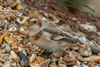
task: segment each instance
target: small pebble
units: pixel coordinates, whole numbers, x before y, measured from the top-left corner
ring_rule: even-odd
[[[12,67],[10,63],[11,62],[5,62],[2,67]]]
[[[10,52],[10,57],[13,59],[18,59],[17,54],[13,51]]]
[[[46,59],[44,57],[38,56],[36,59],[37,63],[39,63],[40,65],[40,63],[45,61]]]
[[[50,62],[50,59],[49,59],[45,61],[41,63],[40,62],[40,67],[48,67]]]
[[[37,55],[36,54],[32,54],[32,55],[29,60],[30,64],[31,63],[36,59]]]
[[[5,49],[8,53],[9,52],[11,51],[11,47],[8,43],[5,47]]]
[[[17,4],[16,9],[16,10],[20,10],[24,8],[23,7],[21,4]]]
[[[59,67],[55,64],[50,64],[49,67]]]
[[[2,63],[0,63],[0,67],[2,67]]]
[[[81,28],[82,27],[86,30],[92,32],[97,32],[97,30],[96,26],[88,23],[86,24],[81,24]]]
[[[12,27],[8,30],[12,32],[16,32],[17,30],[17,28],[16,27]]]
[[[28,66],[28,57],[22,52],[19,53],[20,62],[22,66]]]
[[[60,64],[57,66],[62,67],[66,67],[68,66],[64,64]]]
[[[80,36],[79,39],[81,43],[85,44],[87,42],[87,38],[84,36]]]
[[[17,66],[16,62],[12,63],[11,62],[12,67],[17,67]]]
[[[36,63],[32,64],[30,64],[30,67],[40,67],[40,65]]]
[[[88,67],[90,66],[86,64],[82,64],[82,67]]]

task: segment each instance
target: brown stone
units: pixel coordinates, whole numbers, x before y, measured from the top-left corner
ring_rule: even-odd
[[[65,55],[63,58],[63,60],[69,63],[70,62],[74,61],[75,60],[68,55]]]
[[[7,35],[8,31],[6,32],[5,32],[1,35],[0,36],[0,45],[3,41],[3,38]]]
[[[2,67],[2,63],[0,63],[0,67]]]
[[[94,61],[98,63],[100,63],[100,56],[94,55],[90,57],[89,58],[90,61]]]
[[[21,4],[17,4],[16,6],[16,10],[20,10],[24,8],[23,7]]]
[[[67,67],[67,65],[63,64],[59,64],[58,67]]]
[[[46,59],[43,57],[38,56],[36,59],[36,62],[40,64],[41,63],[45,61]]]
[[[36,63],[32,63],[34,64],[30,64],[30,67],[40,67],[40,65]]]
[[[59,67],[55,64],[50,64],[49,67]]]
[[[40,62],[40,67],[48,67],[50,62],[50,59],[49,59],[45,61],[41,63]]]
[[[17,44],[16,42],[12,44],[12,49],[14,50],[18,50],[19,48],[18,42]]]
[[[95,67],[95,64],[91,62],[89,63],[89,67]]]
[[[5,36],[4,38],[7,43],[12,44],[14,41],[13,36]]]

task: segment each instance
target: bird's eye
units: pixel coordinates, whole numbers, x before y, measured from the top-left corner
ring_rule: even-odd
[[[32,22],[35,24],[36,24],[37,21]]]

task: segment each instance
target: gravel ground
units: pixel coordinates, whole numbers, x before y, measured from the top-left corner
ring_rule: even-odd
[[[19,0],[13,1],[15,0],[2,0],[0,3],[1,4],[0,9],[0,67],[100,67],[100,22],[99,24],[100,21],[97,19],[92,19],[92,21],[84,21],[84,24],[79,18],[75,17],[71,17],[65,21],[61,21],[58,17],[46,12],[42,10],[37,10],[37,9],[27,5]],[[94,21],[97,20],[98,20],[98,21]]]

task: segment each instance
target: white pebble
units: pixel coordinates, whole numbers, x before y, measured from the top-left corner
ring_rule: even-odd
[[[32,62],[36,59],[37,55],[36,54],[32,54],[32,55],[29,60],[29,62]]]
[[[10,63],[11,62],[5,62],[2,67],[12,67]]]
[[[81,36],[80,38],[79,36],[79,40],[83,43],[86,43],[87,42],[87,38],[85,36]]]
[[[16,53],[13,51],[11,51],[10,54],[11,59],[17,59],[18,58]]]
[[[82,27],[86,30],[92,32],[97,32],[97,30],[96,26],[88,23],[86,24],[81,24],[81,28]]]

